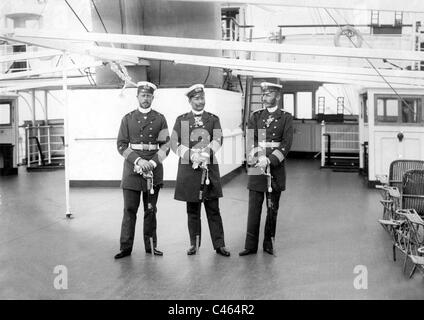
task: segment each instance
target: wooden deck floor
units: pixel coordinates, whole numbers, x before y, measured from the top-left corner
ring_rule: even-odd
[[[220,201],[227,246],[233,255],[229,258],[218,256],[212,248],[205,215],[202,210],[202,247],[198,255],[187,257],[188,238],[187,221],[184,203],[173,200],[173,189],[162,189],[158,206],[158,248],[164,251],[164,257],[153,257],[145,254],[142,242],[142,219],[138,219],[135,247],[131,257],[115,261],[112,256],[118,252],[120,226],[122,215],[122,190],[112,188],[71,188],[71,209],[75,219],[64,219],[64,171],[27,173],[22,167],[18,176],[0,178],[0,299],[319,299],[424,299],[423,277],[419,272],[410,280],[402,271],[402,259],[392,262],[390,238],[376,221],[381,215],[378,192],[367,188],[358,173],[345,173],[319,169],[317,161],[289,159],[287,189],[282,195],[277,225],[276,245],[277,258],[259,251],[255,256],[239,257],[238,252],[243,249],[247,216],[247,175],[241,174],[224,186],[224,198]],[[57,290],[54,286],[54,268],[59,265],[67,266],[68,274],[68,290]],[[368,290],[354,289],[354,268],[358,265],[366,266],[368,273]]]

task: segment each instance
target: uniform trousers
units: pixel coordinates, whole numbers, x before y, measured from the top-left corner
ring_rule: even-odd
[[[156,206],[160,188],[158,187],[154,187],[154,194],[152,194],[148,191],[144,192],[127,189],[123,189],[124,203],[123,220],[122,220],[120,240],[120,251],[131,251],[133,247],[137,214],[140,203],[142,193],[144,212],[144,216],[143,229],[145,250],[151,250],[150,238],[153,238],[153,242],[154,248],[156,248],[157,242],[157,237],[156,233],[157,223],[156,216],[157,210]]]
[[[209,228],[213,246],[215,250],[216,249],[225,246],[223,225],[219,207],[219,201],[218,197],[213,199],[206,199],[203,201],[208,221]],[[194,247],[196,244],[196,236],[199,235],[199,245],[200,247],[201,233],[201,206],[202,202],[188,202],[186,203],[188,218],[188,227],[190,239],[190,244]]]
[[[256,251],[258,249],[259,235],[262,207],[266,193],[267,205],[267,213],[265,225],[264,235],[263,248],[272,248],[272,242],[271,238],[275,238],[277,216],[279,205],[279,200],[282,192],[275,192],[267,193],[249,190],[249,202],[248,211],[247,232],[245,244],[245,249]]]

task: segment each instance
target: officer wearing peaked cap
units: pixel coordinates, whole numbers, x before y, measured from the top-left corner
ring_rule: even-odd
[[[169,133],[166,119],[162,114],[152,109],[151,105],[154,98],[154,93],[157,88],[153,83],[142,81],[137,83],[137,96],[139,104],[137,109],[125,115],[122,119],[117,140],[117,150],[124,158],[123,172],[121,186],[123,188],[124,208],[120,240],[120,251],[114,258],[118,259],[130,255],[133,247],[137,214],[142,194],[144,211],[144,220],[143,227],[145,251],[155,255],[162,255],[163,253],[157,249],[156,223],[157,203],[159,191],[163,184],[163,168],[162,163],[169,153]]]
[[[186,202],[188,221],[188,226],[191,246],[187,252],[188,255],[196,254],[200,245],[201,227],[200,215],[202,201],[205,207],[213,246],[217,253],[224,256],[231,256],[225,247],[223,226],[219,208],[219,199],[222,195],[219,168],[215,154],[222,145],[222,132],[219,118],[215,115],[204,110],[205,104],[205,93],[203,84],[197,84],[192,86],[187,90],[186,95],[192,108],[191,111],[177,117],[171,138],[171,148],[179,158],[178,169],[174,199]]]
[[[249,119],[247,136],[248,158],[248,181],[249,197],[247,231],[245,245],[245,250],[239,253],[240,256],[256,253],[258,248],[260,221],[262,206],[265,196],[267,201],[267,212],[263,244],[264,251],[270,254],[274,254],[273,241],[275,236],[277,216],[281,192],[285,190],[285,159],[290,149],[293,137],[292,116],[278,107],[281,96],[281,85],[264,82],[261,83],[262,99],[265,108],[254,112]]]

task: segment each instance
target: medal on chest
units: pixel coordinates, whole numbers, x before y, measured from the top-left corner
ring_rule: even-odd
[[[195,123],[194,122],[194,127],[199,127],[203,126],[203,122],[201,117],[194,117]]]
[[[274,117],[271,115],[269,115],[267,119],[265,121],[265,127],[266,125],[267,129],[274,120]]]

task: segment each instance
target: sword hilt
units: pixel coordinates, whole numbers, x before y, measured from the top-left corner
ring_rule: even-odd
[[[210,184],[209,175],[209,170],[207,166],[208,165],[205,165],[205,169],[204,169],[206,172],[205,184],[208,185]]]

